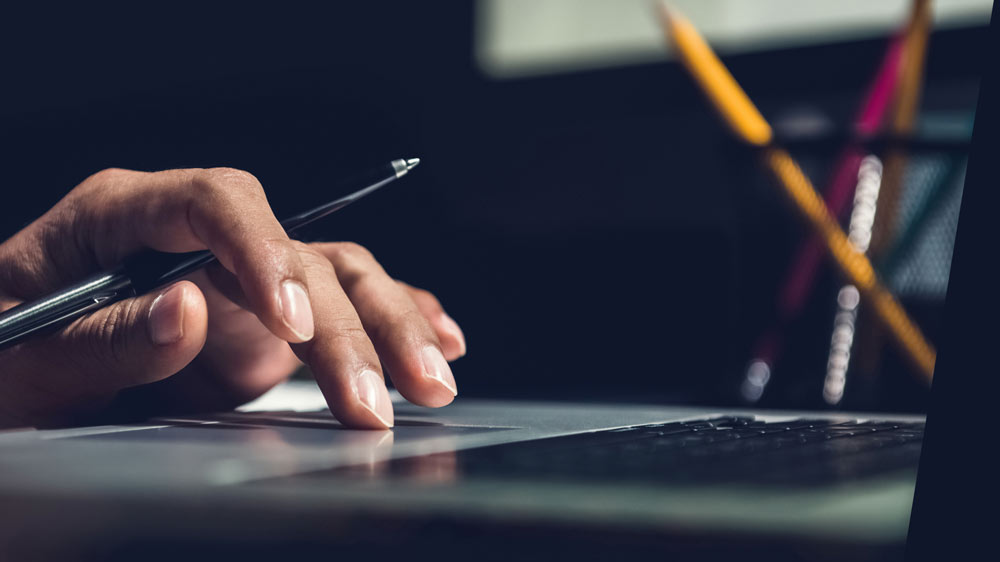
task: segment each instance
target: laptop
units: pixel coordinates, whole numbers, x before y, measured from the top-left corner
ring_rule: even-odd
[[[977,528],[957,502],[982,488],[982,464],[973,462],[978,447],[958,448],[983,437],[992,396],[968,376],[984,367],[994,329],[979,321],[998,308],[988,280],[976,269],[977,251],[988,231],[989,149],[996,144],[995,69],[982,86],[948,297],[948,340],[942,344],[929,418],[907,415],[680,407],[628,404],[580,404],[462,399],[442,410],[419,409],[396,399],[396,426],[391,432],[346,430],[333,419],[314,383],[291,381],[234,412],[152,419],[133,424],[0,433],[0,558],[7,560],[64,559],[141,560],[212,559],[296,559],[357,556],[377,559],[412,555],[434,559],[662,558],[669,555],[697,556],[701,559],[883,559],[934,553]],[[965,467],[968,478],[955,477]]]

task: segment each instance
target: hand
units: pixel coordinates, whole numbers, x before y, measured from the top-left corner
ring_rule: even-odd
[[[251,174],[231,168],[175,170],[151,173],[105,169],[81,183],[47,213],[0,246],[0,310],[48,294],[93,273],[117,265],[125,256],[145,248],[177,253],[209,248],[218,258],[219,264],[147,295],[124,300],[84,316],[61,329],[0,352],[0,426],[57,424],[112,410],[138,410],[143,413],[230,408],[254,398],[288,377],[304,361],[311,369],[334,415],[346,425],[361,428],[384,428],[393,426],[392,406],[384,383],[383,364],[398,391],[412,403],[436,408],[450,403],[458,391],[448,362],[465,354],[464,335],[431,294],[392,279],[367,250],[353,243],[306,244],[289,239],[271,211],[260,183]]]

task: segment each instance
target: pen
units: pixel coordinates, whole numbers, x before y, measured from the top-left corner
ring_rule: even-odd
[[[0,314],[0,350],[10,347],[39,332],[65,324],[89,312],[121,300],[143,294],[187,275],[216,261],[215,256],[208,250],[183,253],[169,253],[147,250],[124,260],[123,264],[113,270],[95,274],[74,285],[34,301],[20,304]],[[366,186],[348,195],[286,219],[280,223],[289,234],[364,197],[406,174],[421,161],[417,158],[396,160],[351,180],[351,184]]]

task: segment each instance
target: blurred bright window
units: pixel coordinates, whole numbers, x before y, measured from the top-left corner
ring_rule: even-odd
[[[670,56],[657,23],[654,0],[478,0],[477,9],[476,48],[478,64],[485,73],[496,78],[509,78],[659,61]],[[673,0],[671,4],[683,12],[722,54],[875,37],[899,27],[909,11],[910,0],[846,0],[824,1],[780,0]],[[988,24],[992,5],[992,0],[938,0],[932,3],[936,27],[952,27]]]

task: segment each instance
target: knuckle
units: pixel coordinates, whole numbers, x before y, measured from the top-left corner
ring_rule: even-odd
[[[326,255],[323,254],[319,249],[312,245],[293,240],[291,245],[297,252],[305,268],[313,270],[319,270],[325,273],[329,273],[333,272],[333,265]]]
[[[368,262],[375,261],[373,254],[366,248],[354,242],[342,242],[331,245],[331,249],[336,255],[342,259],[354,262]]]
[[[416,298],[423,300],[430,304],[432,304],[436,306],[440,306],[438,300],[434,294],[427,290],[403,284],[405,288],[406,286]]]
[[[317,343],[308,344],[308,354],[305,358],[306,363],[323,363],[322,356],[337,357],[342,357],[350,353],[345,350],[359,351],[364,354],[375,353],[368,334],[355,318],[343,316],[326,319],[323,324],[317,332],[317,336],[313,341]]]
[[[256,177],[249,172],[244,170],[230,167],[214,167],[203,170],[206,174],[220,180],[235,182],[259,183]]]
[[[126,170],[119,168],[106,168],[91,175],[84,180],[83,184],[92,185],[105,185],[113,183],[121,179],[124,175],[128,173]]]
[[[359,244],[351,242],[342,242],[328,245],[325,249],[325,253],[337,272],[339,277],[343,279],[345,283],[353,284],[371,274],[384,273],[383,269],[371,252]]]
[[[234,168],[219,167],[200,170],[196,171],[192,183],[197,190],[206,194],[210,197],[227,198],[235,196],[242,197],[252,196],[257,197],[263,196],[263,187],[257,178],[252,174],[246,171]]]
[[[301,255],[322,255],[320,251],[312,245],[295,239],[288,239],[286,243],[289,243],[291,248]]]
[[[103,194],[112,192],[121,186],[128,176],[137,173],[132,171],[119,168],[106,168],[90,175],[77,185],[64,200],[68,203],[85,204],[86,198],[97,194]]]
[[[366,344],[370,342],[367,332],[352,319],[345,319],[341,321],[335,322],[328,336],[332,341],[339,341],[352,346],[359,344]]]
[[[261,254],[269,256],[276,260],[283,262],[293,261],[297,259],[299,255],[298,251],[291,243],[290,239],[283,237],[263,237],[255,245]]]
[[[208,168],[204,173],[209,177],[216,182],[242,187],[256,189],[261,187],[259,180],[252,173],[239,169],[227,167]]]
[[[406,310],[396,314],[392,315],[383,321],[375,323],[371,326],[371,338],[376,341],[400,341],[412,335],[416,335],[420,337],[427,337],[428,329],[424,316],[418,310]]]
[[[261,271],[261,268],[265,268],[298,278],[302,269],[306,264],[306,258],[309,254],[301,252],[288,238],[262,238],[254,242],[243,251],[236,252],[232,257],[235,272],[238,276],[247,274],[253,271]],[[322,266],[322,262],[326,262],[327,267],[331,267],[327,259],[320,257],[313,266]]]

